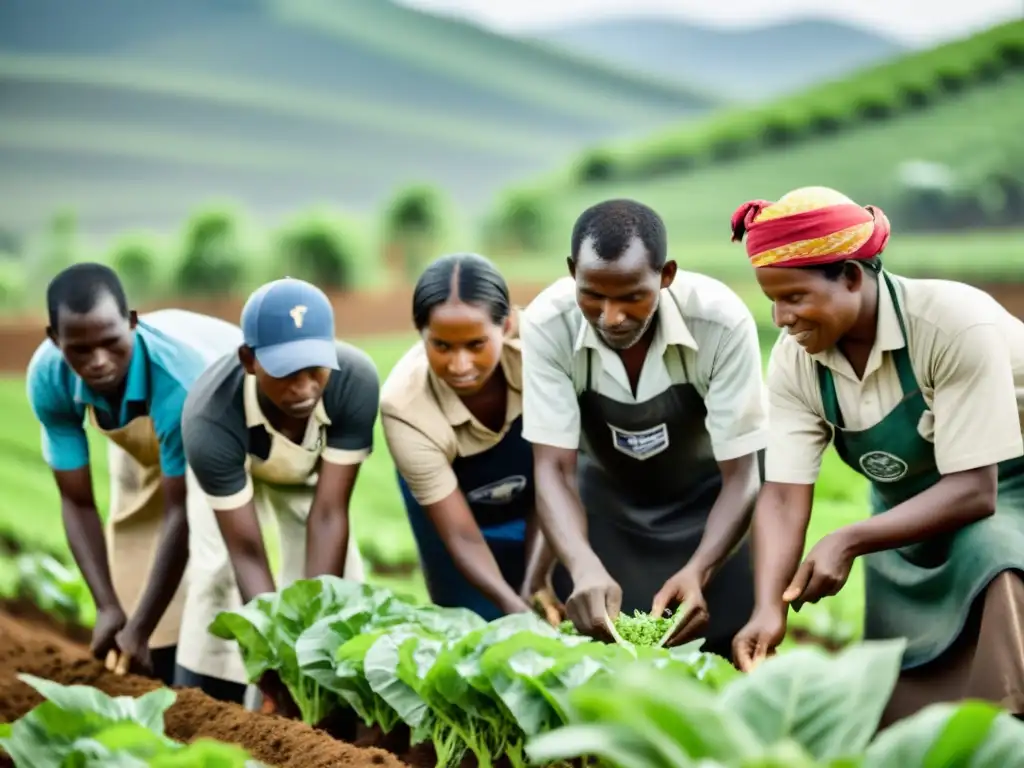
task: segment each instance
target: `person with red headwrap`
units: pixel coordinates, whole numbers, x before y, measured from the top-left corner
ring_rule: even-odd
[[[772,352],[768,369],[770,435],[766,454],[765,483],[757,502],[753,526],[756,591],[753,617],[734,639],[734,655],[741,668],[750,669],[773,651],[785,634],[787,610],[836,594],[848,580],[853,560],[863,557],[866,595],[864,638],[906,638],[900,677],[881,722],[883,727],[934,702],[972,698],[992,701],[1018,715],[1024,712],[1024,462],[1021,416],[1024,405],[1024,325],[984,292],[959,282],[902,278],[883,270],[880,256],[889,239],[890,224],[880,209],[859,205],[832,189],[812,187],[794,190],[776,202],[751,201],[738,208],[732,219],[733,241],[743,240],[759,285],[773,304],[773,320],[783,331]],[[871,516],[826,535],[801,559],[822,455],[831,441],[844,463],[871,481]]]

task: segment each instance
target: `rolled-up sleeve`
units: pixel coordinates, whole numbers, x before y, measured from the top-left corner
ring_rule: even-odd
[[[814,409],[796,382],[791,354],[779,343],[773,350],[769,361],[767,378],[768,400],[768,438],[765,459],[765,478],[767,482],[807,485],[813,485],[818,478],[823,455],[831,439],[831,429],[827,423]]]
[[[448,458],[440,445],[414,426],[396,417],[382,413],[381,418],[383,431],[388,448],[396,467],[417,502],[425,507],[443,500],[458,488],[458,482]]]
[[[726,461],[750,454],[765,448],[767,441],[767,401],[761,367],[761,354],[756,326],[752,317],[746,317],[722,335],[716,354],[705,399],[706,417],[705,424],[711,439],[714,455],[717,461]]]
[[[978,324],[963,330],[950,339],[936,359],[933,375],[934,399],[933,403],[936,465],[942,475],[995,464],[1024,454],[1010,351],[997,326],[992,324]]]
[[[574,384],[571,376],[572,354],[572,339],[561,340],[553,336],[549,328],[535,322],[528,311],[521,316],[520,328],[523,368],[523,438],[529,442],[567,449],[578,449],[580,436],[580,413]]]

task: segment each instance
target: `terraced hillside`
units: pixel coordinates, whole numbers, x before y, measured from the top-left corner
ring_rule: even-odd
[[[675,236],[685,241],[728,244],[728,219],[737,204],[751,198],[773,198],[796,186],[820,184],[838,187],[862,202],[878,204],[897,217],[903,230],[1023,225],[1024,214],[1024,22],[1002,26],[966,41],[910,57],[827,88],[823,86],[766,106],[714,116],[674,133],[665,132],[647,141],[594,150],[566,169],[518,189],[547,215],[552,230],[568,232],[574,217],[589,203],[612,196],[635,196],[661,210]],[[987,257],[986,267],[1009,265],[1010,252],[997,245]],[[1021,237],[1009,235],[1001,241],[1018,255],[1017,268],[1021,272]],[[928,215],[917,227],[921,206]]]
[[[32,227],[59,205],[77,206],[86,228],[110,230],[129,224],[162,226],[179,220],[201,198],[234,196],[257,214],[273,214],[318,200],[365,208],[408,180],[435,179],[463,202],[476,201],[499,185],[546,167],[597,139],[638,133],[707,111],[716,102],[704,94],[626,74],[534,44],[503,38],[457,21],[425,15],[383,0],[101,0],[70,4],[61,0],[6,0],[0,7],[0,196],[15,203],[0,214],[0,226]]]

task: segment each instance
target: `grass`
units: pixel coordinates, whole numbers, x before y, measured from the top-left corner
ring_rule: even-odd
[[[0,379],[0,410],[5,426],[0,443],[0,487],[5,488],[0,500],[0,535],[16,540],[28,551],[43,550],[68,560],[69,555],[59,512],[59,498],[49,471],[40,457],[39,430],[27,402],[22,378]],[[365,559],[376,564],[405,565],[416,562],[416,550],[396,483],[394,466],[390,458],[378,423],[375,438],[375,450],[361,470],[352,504],[352,526]],[[830,531],[867,513],[867,491],[865,481],[843,465],[832,451],[828,453],[818,487],[808,546]],[[863,605],[862,578],[858,562],[848,587],[837,597],[794,615],[794,621],[802,626],[813,624],[823,632],[844,634],[858,631]],[[359,342],[375,359],[383,378],[416,337],[410,335],[369,339]],[[104,438],[91,432],[90,443],[98,505],[104,512],[108,497]],[[425,599],[425,590],[418,568],[411,576],[392,572],[372,572],[369,580]],[[0,583],[5,575],[4,558],[0,556]]]

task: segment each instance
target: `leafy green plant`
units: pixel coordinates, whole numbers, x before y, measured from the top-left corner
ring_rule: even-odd
[[[275,258],[277,267],[285,274],[312,282],[325,289],[348,289],[354,285],[359,262],[365,257],[366,251],[356,222],[337,214],[323,211],[315,211],[303,215],[287,223],[275,236]]]
[[[0,724],[0,745],[18,765],[47,766],[65,766],[77,768],[144,768],[148,766],[163,768],[243,768],[255,766],[245,751],[236,746],[201,739],[185,747],[166,737],[164,731],[164,713],[175,702],[176,693],[163,687],[137,698],[127,696],[111,697],[90,686],[78,685],[65,686],[33,675],[21,674],[18,679],[36,690],[46,699],[13,724]]]
[[[967,768],[1003,768],[1019,760],[1024,739],[1024,725],[990,704],[979,702],[932,706],[873,737],[898,675],[905,640],[864,643],[832,657],[817,649],[803,649],[769,659],[749,675],[739,676],[718,692],[694,682],[681,666],[635,662],[627,674],[596,676],[569,692],[566,711],[568,724],[533,738],[527,745],[527,753],[535,764],[594,756],[619,768],[887,768],[963,766]]]
[[[95,606],[90,590],[77,568],[69,568],[48,554],[42,553],[21,553],[15,560],[18,573],[18,594],[61,621],[88,627],[95,623]]]

